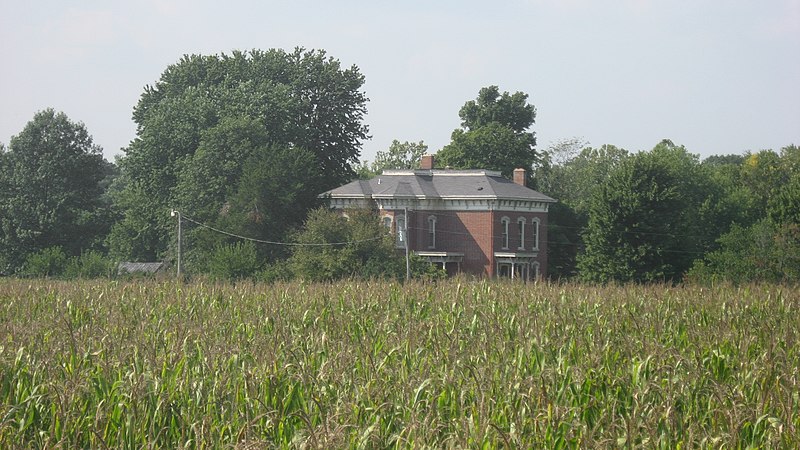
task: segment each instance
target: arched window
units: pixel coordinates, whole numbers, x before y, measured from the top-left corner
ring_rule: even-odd
[[[391,230],[392,220],[393,219],[389,216],[385,216],[383,219],[383,226],[389,230]]]
[[[539,232],[540,218],[534,218],[531,222],[531,230],[532,250],[539,250]]]
[[[510,220],[508,217],[504,217],[501,219],[502,237],[502,249],[509,249],[509,226]]]
[[[400,248],[404,248],[406,244],[406,226],[404,217],[397,217],[396,222],[396,227],[395,231],[396,237],[396,247]]]
[[[436,216],[428,216],[428,248],[435,248],[436,244],[436,220],[437,222]]]
[[[519,243],[518,250],[525,250],[525,227],[526,221],[524,217],[519,217],[517,221],[518,223]]]

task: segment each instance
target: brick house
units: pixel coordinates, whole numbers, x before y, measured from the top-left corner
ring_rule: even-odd
[[[450,274],[462,272],[479,276],[533,279],[547,275],[547,207],[556,200],[525,186],[526,174],[525,169],[515,169],[513,181],[503,178],[498,171],[434,169],[434,156],[425,155],[418,170],[386,170],[380,175],[370,180],[357,180],[322,194],[334,209],[369,208],[377,210],[383,224],[394,232],[397,249],[404,249],[441,266]]]

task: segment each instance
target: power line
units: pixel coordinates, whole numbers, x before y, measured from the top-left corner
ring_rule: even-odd
[[[221,234],[240,239],[253,242],[272,245],[295,246],[318,247],[344,245],[368,242],[379,240],[385,238],[382,236],[360,240],[329,243],[306,243],[284,242],[265,240],[244,236],[234,233],[216,228],[193,219],[181,213],[180,217],[199,226]]]

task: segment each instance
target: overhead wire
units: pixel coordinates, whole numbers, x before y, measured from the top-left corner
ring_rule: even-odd
[[[366,239],[352,241],[348,241],[328,243],[307,243],[285,242],[266,240],[244,236],[217,228],[200,222],[189,217],[181,213],[180,217],[199,226],[221,234],[240,239],[253,242],[272,245],[295,246],[320,247],[346,245],[379,240],[385,238],[382,236]]]

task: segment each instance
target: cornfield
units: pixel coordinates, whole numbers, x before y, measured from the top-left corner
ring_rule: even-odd
[[[345,282],[333,284],[228,284],[139,281],[60,281],[0,279],[0,447],[73,448],[602,448],[614,447],[677,448],[800,448],[800,344],[800,288],[774,285],[724,286],[608,286],[456,280],[435,283]]]

